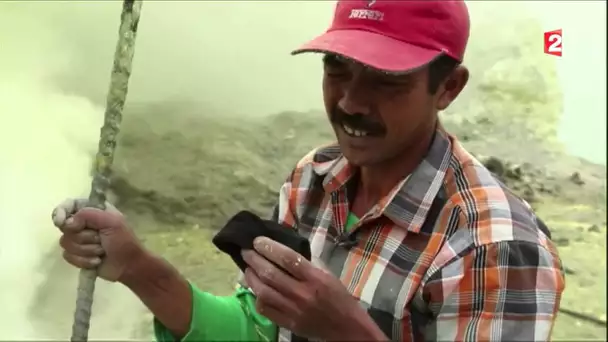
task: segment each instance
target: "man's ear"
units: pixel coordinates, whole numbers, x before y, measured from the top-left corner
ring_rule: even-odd
[[[440,111],[444,110],[454,101],[464,88],[468,82],[469,76],[469,72],[467,68],[462,65],[458,65],[454,70],[441,85],[438,92],[437,109]]]

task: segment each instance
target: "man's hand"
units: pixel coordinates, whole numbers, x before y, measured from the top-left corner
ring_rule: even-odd
[[[265,237],[254,240],[254,250],[243,251],[242,255],[249,267],[245,270],[245,280],[257,298],[256,307],[257,311],[278,325],[285,328],[302,337],[333,341],[362,340],[386,340],[386,338],[353,296],[347,290],[339,280],[327,271],[316,267],[296,252],[281,244]]]
[[[64,251],[63,256],[66,261],[76,267],[86,269],[98,267],[98,276],[109,281],[115,281],[120,279],[130,262],[137,260],[139,256],[143,254],[143,249],[132,232],[128,229],[121,213],[107,202],[105,211],[93,208],[85,208],[87,199],[68,199],[55,208],[52,215],[54,225],[60,229],[62,233],[59,242]]]

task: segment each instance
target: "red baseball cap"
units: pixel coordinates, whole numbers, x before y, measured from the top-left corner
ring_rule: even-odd
[[[469,35],[470,25],[468,10],[464,0],[403,0],[399,1],[383,0],[338,0],[331,27],[325,33],[292,52],[293,55],[306,52],[332,53],[346,57],[379,70],[391,72],[402,72],[425,66],[440,55],[445,54],[461,62],[463,59]]]

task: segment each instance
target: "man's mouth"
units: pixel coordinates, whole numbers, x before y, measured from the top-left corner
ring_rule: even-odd
[[[342,128],[346,134],[352,137],[364,137],[369,135],[369,132],[365,130],[357,129],[351,127],[343,123],[341,126],[342,126]]]
[[[384,134],[384,130],[378,127],[365,129],[359,128],[355,128],[351,126],[344,122],[337,125],[344,131],[344,133],[350,137],[359,138],[370,137],[368,138],[375,137],[379,137]]]

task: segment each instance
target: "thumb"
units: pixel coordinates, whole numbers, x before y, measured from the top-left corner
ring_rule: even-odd
[[[87,207],[80,210],[72,217],[72,226],[93,229],[98,231],[119,227],[124,225],[122,215],[117,211],[107,211],[95,208],[91,208]],[[71,224],[66,223],[66,228]]]

